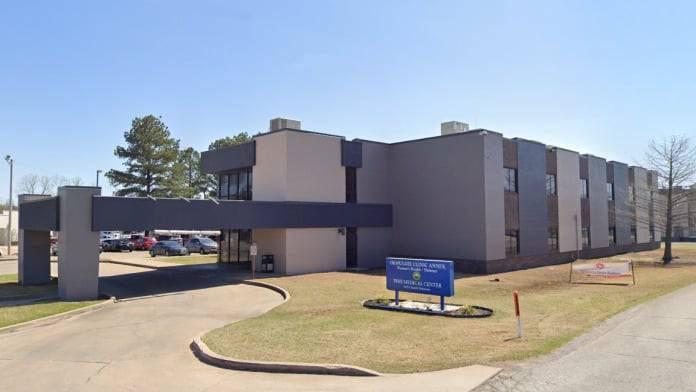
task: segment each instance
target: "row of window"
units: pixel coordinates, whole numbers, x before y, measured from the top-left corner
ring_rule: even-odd
[[[243,168],[220,175],[218,183],[218,199],[239,200],[252,200],[252,168]]]
[[[517,184],[517,169],[511,168],[504,168],[504,191],[516,193],[518,191]],[[546,174],[546,195],[556,195],[557,193],[556,175],[552,174]],[[588,180],[582,177],[579,184],[580,188],[580,198],[585,199],[589,198]],[[613,183],[606,183],[608,200],[615,200],[614,185]],[[634,203],[636,198],[635,193],[634,185],[629,185],[629,200]]]
[[[505,235],[505,241],[506,257],[515,256],[519,254],[520,250],[519,234],[519,230],[506,230]],[[548,230],[547,243],[549,252],[557,252],[559,248],[559,243],[558,230],[555,228],[549,228]]]
[[[505,235],[505,242],[506,256],[509,257],[518,255],[520,251],[519,230],[506,230]],[[558,230],[555,228],[549,228],[547,240],[549,252],[557,252],[559,248],[558,245]],[[591,236],[589,227],[581,227],[581,242],[582,249],[587,249],[591,248]],[[609,227],[609,246],[616,246],[616,227]],[[636,228],[634,225],[631,229],[631,239],[633,243],[637,243],[637,233]],[[654,227],[650,225],[649,229],[651,242],[655,241]]]
[[[518,180],[517,175],[517,169],[511,168],[504,168],[504,190],[508,192],[512,192],[516,193],[518,191],[517,184]],[[552,174],[546,174],[546,195],[556,195],[557,191],[556,176]]]

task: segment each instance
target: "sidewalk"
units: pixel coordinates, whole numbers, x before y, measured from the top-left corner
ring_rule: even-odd
[[[627,391],[633,392],[646,391],[696,391],[696,299],[696,285],[692,285],[617,315],[580,337],[550,356],[509,368],[476,391]]]
[[[0,253],[3,255],[0,255],[0,261],[15,260],[19,259],[18,258],[18,247],[16,246],[11,246],[10,251],[11,249],[11,252],[8,256],[7,251],[7,246],[0,246]]]

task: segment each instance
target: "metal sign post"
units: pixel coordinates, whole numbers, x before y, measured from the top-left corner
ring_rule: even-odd
[[[253,242],[251,246],[250,246],[251,266],[251,270],[252,280],[256,279],[255,278],[255,268],[256,260],[258,252],[258,248],[256,242]]]
[[[515,312],[517,320],[517,338],[521,338],[522,336],[522,326],[520,312],[519,299],[519,295],[518,291],[514,291],[513,294],[513,298],[514,302]]]

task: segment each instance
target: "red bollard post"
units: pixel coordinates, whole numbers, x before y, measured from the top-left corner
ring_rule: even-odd
[[[521,338],[522,336],[522,327],[520,313],[519,299],[519,295],[518,291],[514,291],[513,293],[513,297],[515,309],[515,313],[517,320],[517,338]]]

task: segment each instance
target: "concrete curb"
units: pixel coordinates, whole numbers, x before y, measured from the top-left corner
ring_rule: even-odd
[[[214,352],[202,341],[202,337],[207,331],[195,337],[191,343],[190,347],[195,356],[202,362],[214,366],[226,369],[246,371],[277,373],[306,374],[348,376],[381,376],[381,374],[372,370],[355,366],[339,364],[324,364],[280,362],[244,360],[223,356]],[[249,280],[245,280],[241,282],[243,284],[265,288],[279,293],[283,298],[283,302],[275,307],[285,304],[290,298],[290,294],[286,290],[279,286],[265,282]]]
[[[264,288],[269,289],[278,293],[283,297],[284,301],[280,304],[275,307],[282,305],[290,299],[290,294],[286,290],[279,286],[265,282],[259,281],[249,280],[245,280],[241,282],[243,284],[255,286]]]
[[[349,365],[335,364],[322,364],[279,362],[255,361],[237,359],[224,356],[215,353],[197,336],[193,341],[190,346],[195,355],[203,362],[221,368],[243,371],[278,373],[311,374],[320,375],[351,376],[381,376],[381,374],[372,370]]]
[[[89,312],[99,310],[111,304],[115,303],[115,298],[112,297],[99,303],[75,309],[69,311],[48,316],[20,323],[7,326],[0,328],[0,334],[11,333],[27,327],[33,327],[52,323],[78,315]]]

